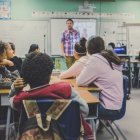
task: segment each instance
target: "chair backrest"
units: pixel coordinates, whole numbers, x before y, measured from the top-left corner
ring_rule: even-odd
[[[119,115],[116,116],[111,119],[112,120],[118,120],[122,118],[125,114],[126,110],[126,103],[127,99],[128,85],[128,77],[127,76],[123,76],[123,91],[124,95],[123,100],[122,107],[120,111]]]
[[[72,101],[65,111],[63,113],[58,120],[59,124],[63,131],[67,140],[77,140],[80,135],[80,129],[81,125],[80,112],[79,104],[77,102],[73,101]],[[55,100],[48,100],[44,99],[46,100],[36,100],[40,110],[41,114],[41,115],[45,115],[48,109],[52,104]],[[25,110],[23,110],[20,126],[21,129],[22,127],[22,123],[23,125],[26,120],[27,120],[27,116],[26,115]]]

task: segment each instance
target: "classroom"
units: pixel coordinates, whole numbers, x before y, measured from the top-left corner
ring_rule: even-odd
[[[139,128],[140,124],[140,114],[138,110],[140,103],[140,37],[140,0],[0,0],[0,140],[93,140],[140,140]]]

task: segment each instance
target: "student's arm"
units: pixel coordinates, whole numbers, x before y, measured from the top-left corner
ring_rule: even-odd
[[[69,69],[65,71],[60,74],[60,79],[70,78],[71,77],[75,77],[80,74],[80,73],[83,68],[84,63],[83,65],[81,62],[77,61],[69,68]]]
[[[0,65],[10,66],[14,66],[14,63],[12,61],[5,59],[4,58],[2,62],[0,62]]]
[[[14,98],[15,95],[20,94],[20,93],[22,90],[26,85],[23,79],[21,78],[17,78],[14,82],[11,87],[11,89],[9,93],[9,96],[8,96],[11,107],[14,108],[13,102]],[[16,109],[16,108],[15,107],[15,109]]]
[[[76,94],[76,92],[72,87],[71,99],[79,103],[80,107],[80,110],[84,117],[86,117],[88,115],[89,111],[88,105],[87,105],[86,101],[79,96],[77,92]]]
[[[11,72],[5,67],[5,71],[6,77],[7,78],[11,79],[13,82],[16,78],[20,77],[20,75],[18,71],[19,70],[15,70]]]
[[[97,79],[97,77],[99,73],[98,70],[99,72],[98,66],[99,68],[98,64],[99,66],[98,61],[98,59],[91,59],[91,57],[87,63],[84,68],[76,79],[76,81],[77,85],[82,86],[87,86]],[[102,68],[101,65],[100,68]]]
[[[18,94],[26,85],[23,79],[24,78],[17,78],[14,82],[11,87],[11,89],[9,93],[9,97],[13,97],[13,96]]]

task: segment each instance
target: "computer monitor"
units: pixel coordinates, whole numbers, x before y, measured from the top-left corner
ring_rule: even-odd
[[[123,46],[121,47],[115,47],[114,52],[117,54],[127,54],[126,47],[127,46]]]

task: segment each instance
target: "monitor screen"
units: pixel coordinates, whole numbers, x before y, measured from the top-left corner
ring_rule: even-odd
[[[126,46],[121,46],[123,47],[115,47],[114,52],[117,54],[127,54],[126,50]]]

